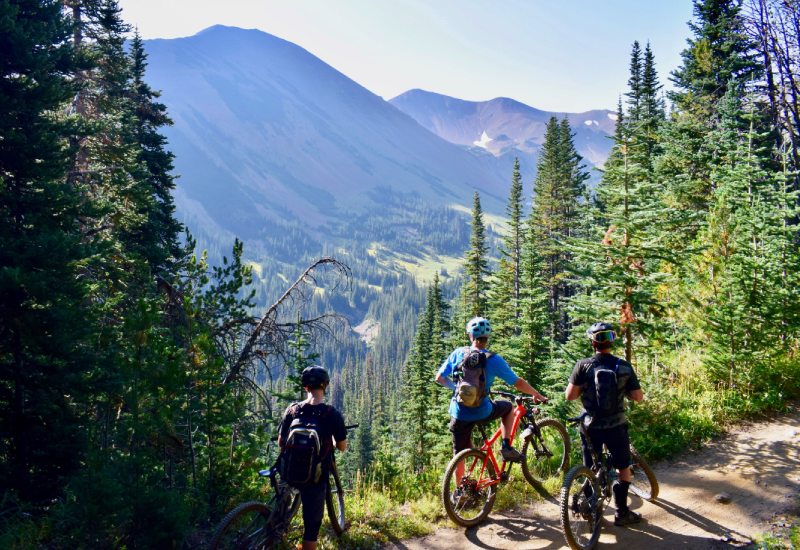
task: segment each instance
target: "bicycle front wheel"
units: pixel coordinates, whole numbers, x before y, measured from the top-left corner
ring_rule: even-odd
[[[465,449],[456,454],[447,466],[443,479],[441,496],[447,515],[456,523],[465,527],[474,526],[484,520],[491,510],[496,496],[496,482],[497,476],[492,463],[488,458],[485,452],[475,449]]]
[[[562,528],[567,544],[574,550],[589,550],[595,546],[599,538],[603,504],[597,479],[592,471],[583,465],[576,465],[566,474],[562,487],[560,497],[560,511]]]
[[[550,418],[545,418],[536,423],[538,430],[525,440],[522,449],[522,454],[526,456],[522,464],[522,472],[527,481],[534,486],[541,485],[546,479],[562,475],[567,469],[569,464],[570,442],[566,428],[560,421]]]
[[[244,550],[254,548],[270,548],[277,542],[272,540],[272,535],[274,531],[271,527],[270,515],[272,511],[266,505],[260,502],[252,501],[241,504],[229,512],[219,524],[213,535],[208,550],[216,550],[239,549]]]
[[[647,463],[641,457],[631,444],[630,450],[631,454],[631,466],[632,478],[629,490],[644,500],[653,501],[657,498],[659,491],[659,485],[654,473]]]
[[[345,516],[344,493],[335,462],[333,463],[330,471],[328,487],[326,493],[326,501],[329,520],[334,531],[338,535],[343,533],[345,529]]]

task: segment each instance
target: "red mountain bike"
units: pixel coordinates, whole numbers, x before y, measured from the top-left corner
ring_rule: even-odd
[[[478,524],[490,513],[500,484],[508,480],[512,463],[502,460],[498,462],[493,449],[494,444],[502,437],[499,427],[491,438],[487,437],[486,423],[477,423],[482,443],[480,447],[462,450],[453,457],[446,468],[443,479],[441,497],[448,516],[457,524],[467,527]],[[535,416],[541,414],[534,398],[505,392],[495,391],[490,395],[511,398],[515,403],[513,428],[509,436],[511,444],[521,426],[522,451],[523,459],[521,467],[525,479],[533,486],[539,486],[548,478],[562,474],[568,467],[570,443],[565,425],[553,418],[544,418],[537,420]]]

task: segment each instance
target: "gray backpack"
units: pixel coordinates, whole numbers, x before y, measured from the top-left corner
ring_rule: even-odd
[[[327,405],[321,412],[300,404],[294,404],[294,418],[291,422],[288,435],[280,459],[280,471],[284,480],[292,485],[317,484],[321,479],[322,461],[326,455],[328,445],[321,439],[323,431],[322,424],[333,408]]]
[[[469,348],[465,348],[465,353],[461,362],[454,372],[454,377],[456,381],[456,386],[455,393],[457,401],[460,405],[468,407],[478,407],[486,395],[486,362],[494,353],[483,350],[477,350]]]

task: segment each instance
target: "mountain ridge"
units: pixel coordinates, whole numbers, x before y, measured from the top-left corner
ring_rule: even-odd
[[[491,209],[498,210],[505,194],[497,163],[488,163],[422,129],[413,119],[295,44],[257,30],[243,30],[233,27],[213,26],[189,38],[146,41],[150,65],[148,75],[154,88],[162,90],[162,99],[176,124],[165,131],[176,156],[176,171],[191,183],[177,193],[181,205],[206,208],[205,214],[222,227],[220,216],[239,218],[238,232],[246,219],[252,223],[261,218],[297,221],[313,226],[347,217],[349,211],[374,208],[375,193],[386,187],[400,193],[411,193],[440,204],[470,202],[473,189],[481,191]],[[236,202],[236,209],[222,207]]]
[[[260,30],[215,25],[186,38],[146,40],[149,85],[163,94],[160,96],[175,124],[164,129],[179,177],[175,193],[176,211],[205,248],[210,245],[219,254],[238,236],[257,262],[281,261],[295,264],[324,250],[338,249],[401,252],[405,260],[400,263],[377,256],[384,264],[408,266],[409,255],[430,266],[462,254],[468,244],[469,209],[475,190],[480,193],[483,210],[490,217],[504,214],[514,157],[520,156],[524,185],[529,186],[535,170],[536,139],[526,147],[511,147],[499,152],[465,141],[447,139],[398,106],[395,98],[388,102],[298,45]],[[518,130],[544,121],[549,114],[507,97],[482,103],[485,113],[493,109],[496,123],[505,111],[518,117],[508,126],[509,140],[517,139]],[[450,104],[475,108],[479,103],[449,98]],[[447,97],[423,91],[423,99]],[[501,138],[489,125],[493,145]]]
[[[468,101],[420,89],[413,89],[388,100],[391,104],[411,116],[424,127],[448,141],[467,147],[480,147],[498,157],[508,154],[537,154],[543,141],[546,124],[551,117],[568,119],[575,135],[574,141],[578,152],[590,163],[596,166],[602,165],[610,152],[611,140],[607,138],[613,134],[616,115],[610,110],[596,109],[579,113],[560,113],[544,111],[507,97],[499,97],[484,101]]]

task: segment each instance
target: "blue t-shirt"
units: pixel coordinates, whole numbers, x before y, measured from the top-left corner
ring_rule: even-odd
[[[487,358],[486,367],[486,389],[487,395],[496,377],[512,386],[519,378],[501,356],[496,354]],[[450,404],[449,411],[450,415],[459,420],[470,422],[482,420],[488,417],[493,409],[489,397],[484,397],[480,405],[476,407],[468,407],[460,405],[457,401],[454,394]],[[453,372],[462,361],[467,349],[462,347],[455,349],[442,364],[437,373],[437,377],[440,375],[446,378],[452,379]]]

